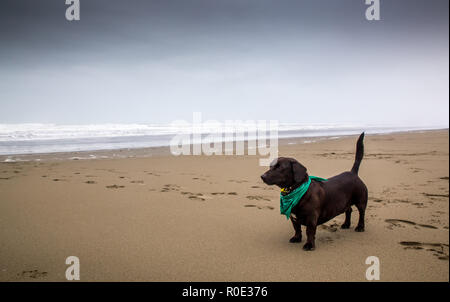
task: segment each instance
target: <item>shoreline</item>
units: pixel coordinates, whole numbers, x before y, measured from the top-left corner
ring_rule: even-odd
[[[170,155],[170,146],[155,146],[153,147],[145,147],[109,149],[90,150],[82,151],[72,151],[68,152],[64,151],[58,152],[31,153],[17,154],[8,154],[0,155],[0,163],[15,162],[40,161],[53,161],[76,160],[116,159],[125,158],[140,158]],[[360,134],[351,134],[349,135],[334,135],[298,137],[287,137],[279,138],[278,142],[279,146],[291,144],[304,144],[315,143],[319,141],[327,140],[340,139],[358,136]],[[406,133],[419,133],[436,132],[449,131],[449,128],[443,128],[441,129],[417,130],[394,131],[387,133],[381,133],[365,134],[369,136],[392,135]],[[247,139],[243,142],[247,147]],[[245,155],[247,155],[247,148],[245,148]],[[224,146],[225,142],[221,144]],[[189,146],[192,148],[193,144]]]

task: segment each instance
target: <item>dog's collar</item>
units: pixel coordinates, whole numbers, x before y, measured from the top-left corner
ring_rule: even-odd
[[[293,184],[292,186],[281,188],[281,193],[284,195],[290,194],[292,192],[309,181],[309,175],[307,174],[306,173],[305,177],[302,182]],[[313,180],[315,177],[316,176],[312,176]]]
[[[291,193],[295,190],[304,185],[309,181],[309,177],[308,175],[305,182],[299,184],[295,184],[289,187],[285,187],[280,189],[280,191],[283,195],[287,195]]]
[[[306,182],[305,182],[295,189],[289,192],[289,188],[281,188],[280,199],[280,212],[282,215],[286,215],[287,219],[289,219],[292,210],[299,202],[308,190],[312,180],[321,181],[327,181],[327,179],[322,178],[314,176],[309,176]]]
[[[289,194],[290,190],[291,192],[290,188],[281,188],[280,192],[281,190],[281,194],[282,193],[286,195],[287,194]]]
[[[286,195],[290,194],[291,193],[295,190],[303,185],[307,182],[309,181],[307,180],[306,182],[296,185],[291,186],[289,187],[281,188],[280,190],[281,194]]]

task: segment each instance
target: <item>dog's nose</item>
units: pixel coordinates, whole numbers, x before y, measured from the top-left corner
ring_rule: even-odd
[[[264,183],[265,181],[265,179],[266,177],[264,173],[262,176],[261,174],[261,178]]]

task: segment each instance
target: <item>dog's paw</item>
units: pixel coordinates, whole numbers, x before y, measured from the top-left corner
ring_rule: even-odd
[[[303,250],[308,251],[312,251],[316,248],[315,247],[312,243],[307,242],[303,247]]]
[[[356,232],[364,232],[365,229],[364,226],[357,226],[355,229]]]
[[[341,227],[343,229],[349,229],[350,228],[350,224],[342,224]]]
[[[291,238],[290,238],[289,242],[292,243],[298,243],[302,241],[302,237],[298,237],[294,236]]]

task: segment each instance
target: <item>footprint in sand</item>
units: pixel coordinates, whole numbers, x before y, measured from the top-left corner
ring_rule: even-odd
[[[267,190],[271,191],[276,190],[276,188],[269,186],[262,187],[256,186],[251,186],[251,188],[256,189],[263,190]]]
[[[323,224],[319,226],[322,229],[326,230],[330,232],[335,232],[339,229],[339,225],[336,223],[332,223],[334,224],[328,225]]]
[[[91,180],[84,182],[87,184],[96,184],[96,182]]]
[[[250,200],[258,200],[271,201],[270,199],[262,196],[254,196],[250,195],[245,197]]]
[[[330,237],[326,236],[328,237],[322,237],[318,238],[318,242],[319,241],[322,243],[331,243],[335,241]]]
[[[241,183],[245,183],[249,181],[245,180],[227,180],[230,182]]]
[[[30,278],[34,279],[46,277],[48,274],[48,272],[41,272],[37,270],[32,270],[28,271],[22,271],[22,272],[17,274],[19,277]]]
[[[255,207],[259,209],[267,209],[272,210],[275,208],[271,206],[261,206],[250,204],[246,204],[248,205],[244,205],[244,207]]]
[[[218,195],[224,195],[227,193],[223,192],[212,192],[211,195],[215,195],[213,196]]]
[[[203,198],[201,193],[197,193],[196,195],[189,195],[188,198],[192,200],[205,201],[205,198]]]
[[[449,194],[441,194],[425,193],[421,193],[425,196],[430,197],[436,197],[449,198]]]
[[[201,193],[196,193],[188,192],[182,191],[184,192],[179,192],[183,195],[188,195],[187,197],[192,200],[206,201],[204,200],[208,199],[212,198]]]
[[[172,184],[165,184],[161,190],[160,192],[166,192],[175,191],[179,191],[180,187],[180,186]]]
[[[408,200],[400,199],[395,199],[391,202],[394,203],[412,203]]]
[[[449,246],[448,244],[438,243],[427,243],[412,241],[402,241],[401,240],[400,245],[404,246],[405,251],[406,250],[410,249],[415,250],[422,250],[426,248],[426,252],[427,251],[433,252],[433,255],[437,257],[438,259],[443,260],[449,260]]]
[[[424,203],[417,202],[415,203],[411,203],[416,206],[418,207],[416,208],[426,208],[428,207],[423,204]]]
[[[191,178],[194,180],[207,181],[207,179],[203,178],[195,177]]]
[[[381,203],[384,201],[382,199],[376,198],[369,198],[369,200],[370,200],[377,203]]]
[[[137,184],[139,184],[144,185],[144,181],[142,180],[132,180],[134,181],[130,181],[130,183]]]
[[[231,192],[225,193],[227,192],[213,192],[210,194],[215,196],[220,195],[238,195],[237,192]]]
[[[111,189],[117,189],[126,187],[122,185],[118,185],[114,184],[115,185],[110,185],[106,186],[106,188]]]
[[[151,172],[144,171],[148,174],[146,175],[150,175],[158,177],[161,175]]]
[[[400,219],[385,219],[385,222],[389,223],[391,225],[387,227],[392,230],[394,226],[397,227],[401,227],[401,224],[405,224],[410,225],[424,227],[422,228],[439,229],[436,227],[431,225],[423,224],[419,224],[412,221]]]

